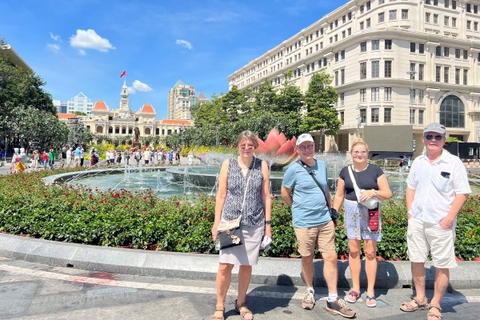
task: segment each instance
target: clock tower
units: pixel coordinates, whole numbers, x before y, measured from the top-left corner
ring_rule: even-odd
[[[121,96],[119,112],[130,112],[129,106],[128,93],[128,86],[127,88],[126,83],[124,80],[124,84],[122,87]]]

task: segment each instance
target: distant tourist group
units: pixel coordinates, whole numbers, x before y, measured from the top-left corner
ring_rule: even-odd
[[[319,250],[324,261],[323,271],[328,290],[326,308],[328,312],[350,318],[356,315],[347,303],[352,305],[358,301],[361,295],[360,278],[362,248],[365,258],[365,272],[368,280],[364,300],[368,307],[376,307],[375,283],[377,272],[376,248],[382,237],[382,227],[381,200],[391,199],[392,194],[385,174],[380,167],[368,162],[369,152],[367,143],[361,139],[354,141],[349,152],[353,163],[341,169],[337,182],[337,189],[333,202],[330,194],[326,162],[315,159],[315,145],[313,137],[305,132],[296,139],[296,149],[300,158],[288,167],[284,175],[281,191],[282,198],[291,209],[293,225],[301,258],[301,273],[307,287],[302,302],[303,309],[312,310],[316,304],[315,291],[313,284],[314,272],[313,261],[315,249]],[[415,288],[415,297],[410,301],[401,303],[400,309],[405,312],[414,312],[420,309],[428,309],[427,320],[442,320],[441,300],[449,284],[449,269],[457,266],[454,251],[456,217],[471,191],[465,167],[459,158],[443,150],[446,137],[446,128],[438,123],[431,123],[423,130],[423,141],[426,151],[414,160],[402,159],[402,167],[410,168],[407,179],[406,202],[408,222],[407,241],[408,251]],[[212,320],[223,320],[225,316],[225,304],[233,267],[239,264],[237,298],[233,306],[243,320],[253,320],[253,312],[247,306],[246,296],[252,275],[252,266],[258,263],[259,251],[275,236],[272,232],[270,187],[268,165],[256,157],[254,152],[258,145],[257,136],[248,130],[239,135],[237,142],[239,155],[225,160],[221,166],[212,232],[212,239],[219,247],[219,262],[216,283],[216,306]],[[338,212],[343,204],[344,226],[348,240],[348,258],[351,277],[351,287],[345,298],[340,298],[337,289],[338,276],[337,253],[335,249],[335,228],[338,223]],[[429,304],[425,292],[426,278],[425,263],[430,255],[435,267],[434,294]]]

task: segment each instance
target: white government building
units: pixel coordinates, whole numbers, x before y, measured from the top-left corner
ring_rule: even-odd
[[[365,125],[413,125],[413,139],[417,145],[422,146],[422,132],[427,123],[437,121],[447,126],[447,135],[469,142],[480,142],[480,74],[479,70],[480,42],[479,24],[480,20],[480,1],[476,0],[395,0],[353,0],[333,11],[236,71],[228,77],[230,88],[235,85],[240,89],[248,87],[257,88],[267,78],[275,87],[280,87],[288,70],[293,72],[292,84],[299,86],[303,92],[307,89],[311,75],[323,68],[334,77],[333,84],[340,95],[336,107],[342,124],[338,136],[324,139],[325,151],[346,151],[357,135],[363,136]],[[417,148],[415,156],[423,150]]]

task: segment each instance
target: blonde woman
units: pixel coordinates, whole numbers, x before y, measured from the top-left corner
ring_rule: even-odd
[[[219,257],[219,264],[216,281],[217,293],[217,301],[213,320],[224,320],[225,302],[231,279],[232,270],[235,265],[239,265],[238,280],[238,294],[235,303],[235,309],[240,315],[242,320],[253,320],[253,314],[246,305],[246,296],[252,273],[252,266],[258,264],[258,257],[263,235],[271,237],[271,202],[269,184],[269,173],[267,163],[253,156],[258,144],[257,136],[248,130],[240,134],[237,141],[239,156],[224,160],[221,168],[219,178],[219,187],[216,198],[215,215],[214,224],[212,228],[212,237],[213,241],[217,240],[219,225],[221,221],[231,221],[241,216],[241,227],[245,244],[220,250]]]
[[[368,162],[369,151],[368,146],[362,139],[356,139],[352,146],[350,152],[353,161],[352,165],[345,167],[340,171],[337,190],[334,201],[333,208],[338,210],[344,201],[344,222],[348,240],[349,254],[349,264],[352,280],[352,288],[344,300],[354,304],[360,296],[361,246],[362,239],[364,243],[365,266],[367,278],[366,303],[367,307],[376,307],[376,301],[374,289],[377,270],[376,250],[377,244],[382,239],[381,228],[381,214],[380,205],[374,209],[370,209],[359,203],[374,197],[380,200],[390,199],[392,195],[387,179],[382,169],[378,166]],[[352,180],[353,176],[360,191],[359,199],[357,197]]]

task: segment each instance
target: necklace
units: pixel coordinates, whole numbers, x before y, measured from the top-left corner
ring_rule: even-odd
[[[354,170],[357,172],[361,172],[366,170],[368,168],[369,164],[368,163],[365,167],[365,168],[358,170],[360,169],[355,168],[355,167],[354,165]]]

